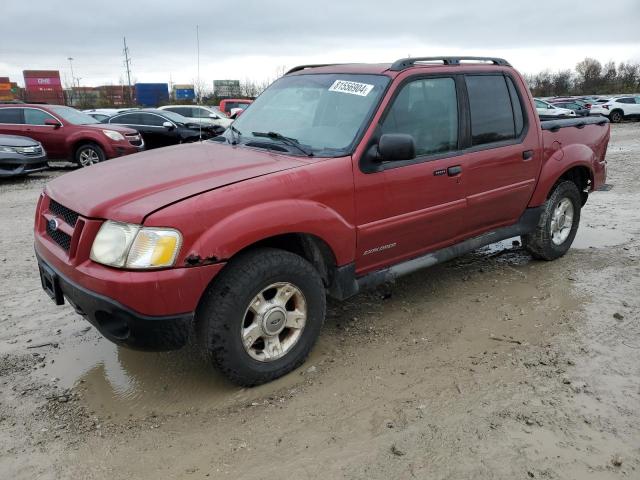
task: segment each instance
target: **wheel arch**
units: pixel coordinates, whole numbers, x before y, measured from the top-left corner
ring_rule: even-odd
[[[234,254],[234,257],[256,248],[267,247],[283,250],[296,254],[304,258],[314,266],[320,275],[325,286],[329,286],[333,280],[334,275],[337,264],[335,255],[328,243],[321,238],[313,234],[301,232],[287,233],[270,236],[257,241],[246,246]]]
[[[589,191],[593,188],[594,182],[594,172],[593,165],[596,160],[596,156],[593,150],[586,145],[574,144],[556,151],[545,163],[542,168],[537,186],[529,203],[529,207],[540,206],[548,199],[556,185],[561,181],[566,180],[574,182],[581,192],[583,205],[586,202]],[[569,162],[565,161],[568,158],[572,160]]]
[[[70,139],[70,160],[75,161],[76,152],[80,146],[87,144],[94,144],[100,147],[105,155],[106,157],[106,152],[105,145],[100,141],[96,138],[88,136],[81,136],[81,137]]]

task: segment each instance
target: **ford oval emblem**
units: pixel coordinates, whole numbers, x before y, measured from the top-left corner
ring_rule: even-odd
[[[59,227],[59,223],[57,219],[55,218],[51,218],[48,222],[48,226],[51,231],[57,231]]]

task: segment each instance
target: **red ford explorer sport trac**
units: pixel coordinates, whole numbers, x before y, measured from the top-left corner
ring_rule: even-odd
[[[67,301],[108,339],[124,346],[153,350],[179,348],[193,336],[212,363],[235,383],[251,386],[273,380],[302,364],[319,336],[326,309],[326,295],[339,299],[500,240],[520,235],[524,247],[537,259],[552,260],[564,255],[573,243],[587,196],[605,183],[609,126],[607,118],[589,117],[540,121],[523,77],[501,58],[425,57],[402,59],[390,64],[298,66],[272,84],[223,135],[201,143],[178,145],[115,160],[64,175],[48,183],[38,202],[35,224],[35,245],[43,288],[59,306]]]

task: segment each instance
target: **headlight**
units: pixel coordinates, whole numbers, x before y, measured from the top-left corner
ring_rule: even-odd
[[[0,152],[5,153],[17,153],[16,149],[12,147],[6,146],[0,146]]]
[[[110,130],[102,130],[105,135],[115,141],[120,141],[126,139],[123,135],[116,131]]]
[[[114,267],[137,269],[159,268],[172,266],[176,258],[182,243],[182,236],[177,230],[166,228],[153,228],[111,221],[107,221],[101,227],[93,243],[90,258],[95,262]]]

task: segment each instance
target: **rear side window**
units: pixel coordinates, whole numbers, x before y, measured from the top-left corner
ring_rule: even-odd
[[[192,112],[192,108],[188,107],[172,107],[170,108],[164,109],[178,114],[179,114],[186,117],[190,117],[194,116]]]
[[[197,118],[208,118],[211,113],[207,110],[202,108],[193,108],[192,111],[192,115],[184,115],[187,116],[191,116]]]
[[[524,113],[522,109],[522,106],[518,92],[513,81],[510,77],[504,77],[507,83],[514,117],[514,121],[515,135],[517,138],[521,134],[524,129]]]
[[[156,126],[162,126],[166,120],[164,118],[154,114],[139,114],[141,122],[140,123],[141,125]]]
[[[136,125],[140,124],[139,114],[124,114],[122,115],[118,115],[113,117],[109,119],[109,123],[121,124]]]
[[[5,124],[22,124],[24,123],[22,114],[21,109],[17,108],[0,108],[0,123]]]
[[[633,98],[627,97],[625,98],[621,98],[617,100],[617,103],[632,104],[636,103],[635,102]]]
[[[465,77],[469,98],[471,121],[472,145],[475,146],[512,139],[516,137],[516,122],[508,86],[504,76],[500,75],[470,75]]]
[[[455,82],[452,78],[434,78],[416,80],[404,85],[399,93],[381,125],[382,133],[402,133],[411,135],[414,139],[416,147],[416,155],[421,156],[456,150],[458,143],[458,112]]]

